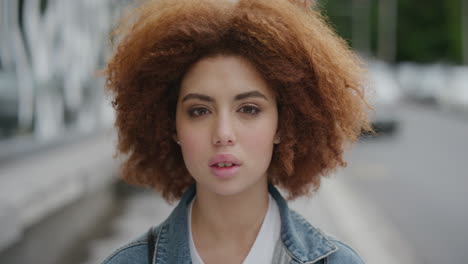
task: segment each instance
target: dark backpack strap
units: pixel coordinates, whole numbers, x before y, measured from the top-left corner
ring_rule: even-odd
[[[150,228],[147,235],[148,249],[148,264],[152,264],[153,258],[154,257],[155,243],[153,233],[153,228]]]

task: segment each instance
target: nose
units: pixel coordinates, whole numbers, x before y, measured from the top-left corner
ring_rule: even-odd
[[[214,126],[212,140],[213,145],[218,146],[225,146],[234,145],[236,141],[235,131],[234,126],[231,119],[228,115],[221,115],[216,118]]]

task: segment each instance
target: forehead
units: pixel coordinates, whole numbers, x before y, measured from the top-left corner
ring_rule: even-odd
[[[186,74],[182,80],[180,94],[182,95],[193,92],[201,93],[205,93],[213,96],[227,94],[236,94],[248,91],[260,91],[269,97],[273,97],[272,91],[264,78],[254,65],[247,59],[243,57],[230,55],[219,55],[217,56],[204,58],[195,63]]]

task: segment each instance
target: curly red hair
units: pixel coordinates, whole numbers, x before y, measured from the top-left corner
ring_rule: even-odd
[[[189,67],[202,58],[223,54],[243,56],[254,64],[276,93],[279,112],[279,132],[281,136],[281,143],[275,147],[269,170],[269,181],[286,190],[292,199],[318,189],[321,177],[339,166],[346,166],[342,156],[345,142],[354,142],[363,130],[371,131],[367,114],[368,105],[364,97],[362,86],[363,69],[360,62],[343,40],[336,36],[316,9],[298,0],[241,0],[237,2],[214,0],[160,0],[143,2],[122,23],[118,34],[121,38],[114,55],[110,60],[106,69],[107,80],[106,85],[114,97],[114,107],[116,111],[115,125],[118,131],[118,142],[117,151],[128,155],[122,165],[122,176],[128,182],[150,186],[160,191],[166,200],[179,199],[189,185],[194,183],[184,164],[180,148],[172,139],[175,129],[175,114],[179,85]]]

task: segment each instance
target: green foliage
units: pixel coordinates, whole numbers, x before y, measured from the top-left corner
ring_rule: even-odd
[[[351,45],[352,29],[352,22],[351,17],[349,11],[351,8],[351,1],[347,0],[329,0],[327,1],[322,1],[318,3],[322,9],[324,16],[328,17],[328,21],[339,35],[343,38]]]
[[[449,51],[448,56],[450,60],[458,63],[462,63],[462,52],[463,54],[462,47],[462,16],[461,12],[462,6],[461,2],[467,0],[446,0],[442,2],[444,2],[447,15],[448,23],[448,30],[447,30],[449,45]]]
[[[434,62],[439,61],[457,63],[461,63],[462,59],[461,4],[461,0],[427,0],[423,2],[411,0],[398,0],[397,50],[397,61]],[[348,41],[351,39],[352,25],[352,11],[351,4],[354,0],[327,0],[319,2],[321,6],[333,25],[334,25],[338,33]],[[371,23],[370,27],[371,31],[371,45],[375,55],[377,47],[377,40],[379,15],[377,11],[378,0],[372,0],[370,19]]]

